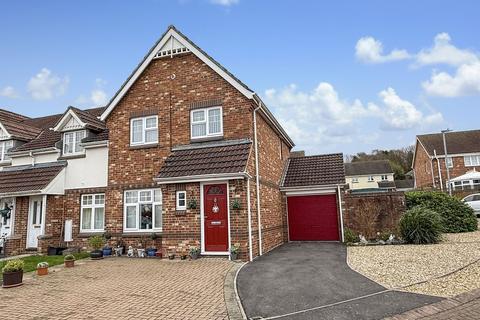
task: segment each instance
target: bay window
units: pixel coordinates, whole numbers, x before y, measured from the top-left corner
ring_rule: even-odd
[[[13,146],[13,140],[8,140],[4,141],[0,141],[0,162],[2,162],[8,160],[9,160],[9,158],[7,154],[8,150],[12,148]]]
[[[222,107],[212,107],[210,108],[200,109],[196,109],[191,111],[191,139],[214,137],[223,135],[223,126],[222,111]]]
[[[130,128],[131,135],[130,136],[130,144],[134,145],[153,144],[158,143],[158,116],[149,116],[147,117],[135,118],[131,119]]]
[[[133,190],[125,191],[124,204],[124,231],[146,231],[150,230],[161,231],[162,227],[162,195],[160,189],[148,189],[144,190]]]
[[[86,194],[82,195],[81,202],[81,216],[80,218],[81,232],[103,232],[105,223],[105,194]]]
[[[63,136],[63,154],[66,155],[71,155],[83,153],[84,149],[81,145],[81,140],[86,137],[86,130],[82,130],[80,131],[65,132]]]

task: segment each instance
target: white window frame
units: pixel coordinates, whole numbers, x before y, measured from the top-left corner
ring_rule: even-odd
[[[68,156],[82,154],[84,153],[84,149],[81,145],[80,147],[81,140],[85,138],[86,136],[86,131],[84,130],[75,130],[77,131],[72,131],[64,132],[63,135],[62,154]],[[66,137],[68,135],[73,135],[73,145],[72,152],[66,152],[66,146],[67,142]],[[79,133],[81,132],[83,133],[83,137],[78,142],[77,139],[77,133]],[[77,151],[76,146],[78,146],[78,150]]]
[[[367,180],[368,178],[368,182],[374,182],[375,180],[373,176],[368,176]]]
[[[187,206],[187,200],[186,191],[176,191],[176,210],[178,211],[182,211],[186,210]],[[180,205],[180,200],[183,200],[184,202],[184,204],[182,205]],[[183,199],[180,199],[180,195],[183,195]]]
[[[464,156],[464,163],[465,167],[469,167],[480,166],[480,155],[467,155],[469,156]],[[469,159],[468,161],[468,165],[467,163],[467,159]],[[474,159],[475,161],[475,162],[473,161]]]
[[[223,110],[222,106],[217,106],[213,107],[196,109],[191,110],[190,115],[190,131],[191,135],[190,135],[192,140],[206,138],[223,136]],[[214,110],[216,109],[220,110],[220,132],[216,133],[210,133],[209,123],[208,118],[208,114],[210,110]],[[196,124],[203,124],[201,123],[205,123],[205,130],[206,134],[201,136],[193,136],[193,125]],[[204,115],[204,120],[202,121],[198,121],[194,122],[193,119],[193,113],[196,112],[201,112],[199,111],[203,111]]]
[[[124,209],[123,218],[123,232],[161,232],[163,228],[163,196],[160,188],[154,188],[152,189],[137,189],[125,190],[124,193],[123,205]],[[140,206],[143,204],[152,204],[152,229],[140,229]],[[136,223],[136,227],[132,228],[127,228],[127,207],[136,207],[136,214],[135,219]],[[156,206],[160,205],[162,224],[160,228],[155,228],[155,220]],[[137,201],[134,203],[127,203],[127,192],[137,192]],[[150,201],[141,200],[141,193],[150,192]],[[160,191],[160,201],[155,201],[155,191]]]
[[[381,181],[388,181],[388,175],[381,175]]]
[[[80,218],[80,233],[87,233],[104,232],[105,228],[105,220],[106,216],[105,211],[105,193],[98,193],[96,194],[83,194],[80,199],[81,203]],[[104,224],[101,229],[95,229],[95,209],[103,207],[103,213],[104,217],[103,218]],[[87,229],[83,228],[83,209],[91,209],[91,219],[90,217],[91,224],[91,228]],[[92,198],[92,204],[84,204],[84,198],[89,196],[93,197]],[[96,204],[96,197],[103,196],[103,203],[99,204]]]
[[[358,183],[359,181],[357,177],[353,177],[355,178],[352,178],[352,183]]]
[[[134,146],[145,145],[158,144],[159,127],[158,116],[159,115],[150,115],[152,116],[139,117],[131,118],[130,121],[130,145]],[[135,142],[133,140],[133,122],[138,120],[142,120],[142,137],[141,141]],[[156,131],[157,133],[155,136],[155,140],[146,142],[146,133],[150,131]],[[156,127],[148,128],[146,128],[147,120],[149,120],[150,119],[155,119],[156,123]]]
[[[7,155],[8,150],[12,148],[13,148],[13,140],[3,140],[1,141],[0,142],[0,162],[4,162],[10,160],[10,159]],[[7,146],[7,144],[10,144],[10,146]]]
[[[452,157],[448,157],[447,156],[446,161],[448,168],[453,168],[453,159]]]

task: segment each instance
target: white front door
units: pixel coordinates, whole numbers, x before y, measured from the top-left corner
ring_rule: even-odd
[[[42,196],[30,197],[29,212],[28,224],[27,241],[27,248],[34,248],[38,247],[38,237],[42,234],[43,230],[44,218],[44,205]]]

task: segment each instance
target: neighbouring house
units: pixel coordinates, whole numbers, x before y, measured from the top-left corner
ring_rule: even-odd
[[[44,252],[50,247],[76,246],[86,248],[88,238],[93,235],[106,235],[110,246],[155,247],[164,254],[186,254],[191,247],[198,247],[203,255],[228,256],[231,245],[240,245],[239,258],[250,260],[290,240],[342,240],[342,194],[345,184],[343,155],[305,156],[303,152],[290,153],[294,143],[257,94],[249,88],[179,31],[172,25],[154,45],[105,107],[86,110],[70,107],[62,114],[33,119],[5,111],[0,112],[0,149],[2,157],[0,175],[0,212],[2,231],[7,234],[5,247],[10,255],[30,250]],[[309,213],[308,219],[302,219],[302,212]]]
[[[446,160],[442,133],[419,135],[416,138],[415,152],[412,165],[414,172],[415,188],[432,188],[442,190],[447,190],[447,176],[446,163],[449,168],[450,179],[454,179],[471,171],[479,171],[480,167],[480,130],[473,130],[469,131],[455,131],[445,134],[445,139],[448,158]],[[455,188],[473,188],[480,183],[479,179],[457,179],[453,181]]]
[[[383,190],[388,190],[395,189],[394,174],[392,169],[388,160],[376,160],[374,161],[362,161],[347,163],[345,163],[345,178],[350,190],[354,191],[363,190],[361,191],[370,190],[376,191]]]

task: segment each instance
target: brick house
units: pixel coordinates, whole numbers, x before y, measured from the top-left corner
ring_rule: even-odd
[[[341,237],[340,187],[344,185],[344,168],[339,154],[332,163],[329,157],[299,157],[305,160],[289,159],[293,142],[262,101],[259,96],[175,28],[171,26],[151,49],[105,107],[87,110],[70,107],[63,114],[33,119],[7,112],[0,113],[0,141],[8,141],[0,175],[0,204],[11,212],[3,224],[7,234],[6,248],[10,254],[31,250],[46,251],[48,247],[69,246],[87,247],[87,238],[98,233],[108,235],[110,245],[154,246],[163,253],[187,254],[191,247],[199,247],[203,255],[227,255],[232,244],[240,245],[240,259],[248,260],[267,252],[289,240],[287,202],[288,196],[317,195],[330,208],[329,219],[336,221],[336,231],[328,230],[338,241]],[[313,180],[305,179],[297,186],[283,184],[297,172],[291,165],[296,161],[311,161],[302,176],[327,175],[326,179]],[[333,165],[335,177],[325,170],[324,162]]]
[[[416,138],[416,144],[412,167],[414,171],[415,188],[431,188],[443,190],[447,190],[447,176],[443,138],[441,133],[433,134],[418,135]],[[447,159],[448,166],[451,179],[461,176],[473,170],[478,171],[480,168],[480,130],[473,130],[469,131],[457,131],[446,133]]]

